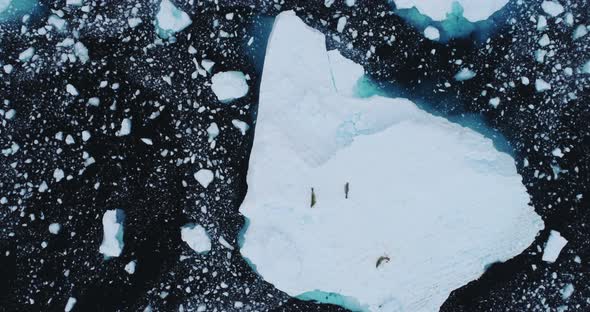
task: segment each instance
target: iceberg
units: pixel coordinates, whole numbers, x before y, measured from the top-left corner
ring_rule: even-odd
[[[258,274],[279,289],[301,299],[335,303],[357,311],[437,311],[452,291],[481,276],[489,264],[510,259],[525,250],[544,226],[542,219],[535,213],[512,157],[495,149],[491,140],[470,129],[425,112],[407,99],[372,96],[364,98],[351,96],[339,89],[357,79],[360,71],[348,62],[334,62],[334,53],[327,52],[324,34],[306,25],[292,12],[288,10],[277,17],[268,43],[261,84],[256,128],[247,177],[248,192],[239,210],[247,219],[239,241],[241,254]],[[351,79],[334,82],[335,72],[354,75]]]
[[[169,0],[162,0],[160,4],[159,10],[156,16],[156,29],[158,34],[161,38],[166,39],[172,36],[176,33],[181,31],[190,25],[192,21],[188,14],[183,11],[179,9]]]

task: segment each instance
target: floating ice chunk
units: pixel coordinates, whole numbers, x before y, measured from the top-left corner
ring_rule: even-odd
[[[133,18],[128,18],[128,26],[129,24],[130,28],[134,28],[138,26],[138,25],[142,23],[142,19],[140,18],[135,17]]]
[[[373,312],[409,311],[416,312],[436,311],[452,291],[481,276],[487,264],[510,259],[528,247],[543,226],[542,220],[528,204],[529,199],[512,157],[495,149],[491,140],[472,130],[427,113],[408,100],[378,97],[356,98],[340,95],[334,85],[330,59],[327,55],[324,35],[306,25],[292,12],[284,12],[277,17],[269,39],[262,77],[256,130],[247,178],[249,189],[239,211],[250,220],[240,252],[251,261],[262,278],[293,297],[316,290],[354,298],[362,306]]]
[[[358,82],[364,75],[364,68],[360,65],[342,56],[338,50],[332,50],[328,52],[329,61],[331,68],[332,77],[336,90],[343,95],[353,96],[355,89]]]
[[[576,40],[583,37],[587,35],[588,33],[587,27],[584,25],[578,25],[575,29],[573,35],[573,39]]]
[[[550,84],[542,79],[538,78],[535,82],[535,87],[537,92],[543,92],[551,89],[551,84]]]
[[[56,30],[60,32],[64,30],[67,24],[65,20],[53,14],[48,19],[48,25],[49,25],[53,26]]]
[[[87,62],[89,59],[89,52],[85,45],[81,42],[76,42],[74,46],[74,53],[80,60],[83,64]]]
[[[561,149],[560,148],[556,148],[552,151],[552,155],[558,157],[562,158],[564,155]]]
[[[219,100],[224,103],[228,103],[236,99],[240,98],[244,96],[248,93],[249,88],[245,76],[242,72],[238,71],[228,71],[226,72],[220,72],[213,75],[211,88]]]
[[[544,34],[538,42],[539,45],[543,47],[544,47],[550,44],[550,39],[548,35],[546,34]]]
[[[58,223],[51,223],[48,228],[49,232],[52,234],[57,235],[59,232],[61,228],[60,224]]]
[[[547,20],[544,15],[540,15],[538,18],[537,23],[537,27],[536,27],[538,31],[542,31],[546,29],[547,27]]]
[[[581,68],[581,72],[584,74],[590,74],[590,61],[587,61]]]
[[[560,235],[559,231],[551,230],[550,234],[545,246],[543,255],[541,260],[548,262],[555,262],[558,258],[560,254],[562,249],[564,248],[568,241]]]
[[[131,261],[125,265],[124,270],[129,274],[133,274],[135,273],[137,261],[133,260]]]
[[[6,74],[10,74],[13,70],[14,67],[12,66],[13,65],[7,64],[3,66],[3,69]]]
[[[116,136],[125,136],[130,134],[131,133],[132,123],[130,119],[128,118],[124,118],[121,123],[120,128],[116,133]]]
[[[74,6],[82,6],[83,4],[83,0],[66,0],[66,5],[71,6],[69,5]]]
[[[141,138],[141,140],[144,144],[152,146],[150,145],[153,145],[153,141],[151,139],[147,138]]]
[[[190,223],[181,227],[181,239],[193,250],[199,253],[203,253],[208,252],[211,248],[211,241],[205,229],[200,225]]]
[[[565,300],[569,299],[574,292],[575,288],[574,287],[571,283],[568,283],[564,288],[560,290],[561,296],[563,300]]]
[[[214,122],[212,122],[207,129],[208,137],[208,141],[210,142],[214,140],[219,135],[220,131],[217,124]]]
[[[500,102],[500,98],[496,97],[495,98],[491,98],[489,101],[489,103],[492,107],[497,108],[499,106]]]
[[[78,96],[79,94],[78,90],[71,84],[67,84],[66,87],[66,92],[73,96]]]
[[[427,26],[424,31],[424,35],[427,39],[435,41],[438,41],[440,38],[440,34],[439,30],[435,27],[431,26]]]
[[[228,249],[232,250],[235,248],[228,243],[226,239],[222,236],[220,236],[218,240],[222,246],[223,246]]]
[[[66,312],[70,312],[73,308],[77,302],[77,299],[73,297],[69,297],[65,307],[64,310]]]
[[[471,22],[475,22],[488,19],[492,15],[504,7],[508,2],[508,0],[394,0],[397,9],[409,9],[414,7],[419,10],[422,14],[426,15],[436,21],[441,21],[446,19],[448,14],[452,12],[454,3],[458,3],[463,9],[463,16]]]
[[[356,0],[346,0],[345,2],[347,6],[351,7],[355,5]]]
[[[555,17],[563,13],[565,11],[564,10],[563,6],[559,3],[555,1],[543,1],[541,5],[542,8],[544,12],[553,17]]]
[[[8,120],[12,120],[16,115],[16,110],[12,109],[9,110],[5,113],[4,118]]]
[[[201,65],[205,70],[206,72],[211,73],[211,71],[215,63],[215,62],[212,61],[208,59],[204,59],[201,61]]]
[[[188,15],[188,14],[179,9],[169,0],[162,0],[160,4],[159,10],[156,16],[156,25],[159,36],[165,39],[176,33],[181,31],[190,25],[192,21]]]
[[[201,169],[195,173],[194,177],[199,183],[202,187],[207,188],[209,184],[213,181],[214,177],[214,175],[212,171],[208,169]]]
[[[18,59],[22,62],[26,62],[28,61],[34,56],[35,50],[33,47],[29,47],[24,51],[20,53]]]
[[[82,140],[85,142],[89,140],[91,136],[91,133],[89,131],[85,130],[82,133]]]
[[[345,16],[341,16],[338,20],[337,25],[337,31],[340,33],[342,33],[345,27],[347,22],[347,18]]]
[[[454,77],[454,79],[457,81],[464,81],[469,80],[475,77],[476,75],[477,74],[473,71],[469,69],[465,68],[462,68]]]
[[[249,128],[249,125],[245,122],[237,119],[233,119],[232,122],[233,126],[240,130],[241,134],[244,135]]]
[[[121,253],[124,246],[123,239],[123,232],[124,212],[120,209],[116,209],[112,210],[107,210],[104,214],[102,219],[103,229],[103,241],[99,248],[99,252],[107,257],[118,257]]]
[[[54,170],[53,176],[56,181],[57,182],[61,181],[64,177],[64,171],[61,169],[58,168]]]

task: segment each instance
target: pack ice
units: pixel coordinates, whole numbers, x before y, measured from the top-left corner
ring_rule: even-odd
[[[277,17],[268,44],[261,85],[257,124],[247,179],[249,189],[240,210],[250,221],[244,234],[241,252],[264,279],[290,295],[313,299],[315,294],[337,294],[368,311],[437,311],[450,292],[479,277],[490,263],[507,260],[522,252],[545,225],[529,204],[529,198],[510,156],[495,149],[491,141],[478,133],[421,110],[409,100],[378,97],[356,98],[338,90],[354,77],[360,78],[357,64],[331,58],[342,58],[340,53],[327,53],[324,35],[306,25],[292,12],[284,12]]]

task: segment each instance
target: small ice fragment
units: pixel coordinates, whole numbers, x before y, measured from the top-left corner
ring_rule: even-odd
[[[544,34],[538,42],[539,45],[543,47],[544,47],[550,44],[550,39],[548,35],[546,34]]]
[[[33,47],[29,47],[29,48],[19,54],[19,57],[18,57],[21,62],[26,62],[30,60],[33,56],[35,52],[35,50]]]
[[[557,2],[553,1],[543,1],[541,5],[543,11],[553,17],[555,17],[563,13],[564,9],[562,5]]]
[[[48,187],[47,183],[44,181],[43,181],[38,188],[38,191],[42,193],[46,191],[47,191]]]
[[[582,66],[581,71],[584,74],[590,74],[590,61],[588,61]]]
[[[129,118],[125,118],[121,123],[120,130],[116,132],[116,136],[125,136],[130,134],[132,125],[131,121]]]
[[[544,251],[542,258],[543,261],[552,263],[556,261],[560,254],[562,249],[566,245],[568,241],[560,235],[559,231],[552,230],[547,241],[545,246]]]
[[[82,140],[85,142],[89,140],[91,136],[90,132],[86,130],[85,129],[82,133]]]
[[[201,65],[207,72],[211,73],[212,68],[214,65],[216,63],[208,59],[204,59],[201,61]]]
[[[558,157],[562,158],[564,155],[561,149],[560,148],[556,148],[552,151],[552,155]]]
[[[345,16],[341,16],[338,20],[337,25],[337,31],[340,33],[342,33],[345,27],[347,22],[347,18]]]
[[[249,125],[245,122],[237,119],[233,119],[232,122],[233,125],[238,129],[239,129],[242,135],[245,135],[246,131],[249,129]]]
[[[142,23],[142,19],[140,18],[132,17],[134,18],[128,18],[128,26],[129,24],[130,28],[134,28],[138,26],[138,25]]]
[[[159,10],[156,16],[156,23],[159,36],[165,39],[177,32],[181,31],[190,25],[192,21],[187,13],[177,8],[171,1],[167,0],[162,0],[160,4]]]
[[[563,300],[566,300],[570,298],[574,291],[575,290],[573,285],[570,283],[560,290],[561,296]]]
[[[61,169],[58,168],[54,170],[53,176],[57,182],[61,181],[64,177],[64,171]]]
[[[424,31],[424,36],[428,39],[435,41],[439,40],[440,38],[440,33],[438,29],[432,26],[428,26]]]
[[[56,235],[58,234],[61,228],[60,224],[58,223],[51,223],[48,228],[50,233]]]
[[[211,241],[205,229],[200,225],[190,223],[181,227],[181,239],[193,250],[200,253],[208,252],[211,248]]]
[[[236,99],[240,98],[244,96],[248,93],[249,88],[245,76],[242,72],[238,71],[228,71],[226,72],[220,72],[213,75],[211,88],[219,100],[224,103],[228,103]]]
[[[74,96],[78,96],[79,94],[79,93],[75,87],[71,84],[67,84],[66,86],[66,90],[70,95]]]
[[[454,79],[457,81],[464,81],[469,80],[475,77],[476,75],[477,74],[473,71],[469,69],[465,68],[462,68],[454,77]]]
[[[588,34],[588,31],[585,25],[578,25],[575,29],[573,35],[573,39],[576,40]]]
[[[207,129],[208,137],[208,141],[210,142],[212,141],[219,135],[220,131],[217,124],[214,122],[212,122]]]
[[[123,240],[123,229],[124,213],[122,209],[106,210],[102,218],[103,230],[103,241],[99,248],[99,252],[107,257],[118,257],[121,253],[124,245]]]
[[[88,105],[95,106],[95,107],[99,106],[100,102],[100,99],[97,97],[93,97],[88,100]]]
[[[222,246],[223,246],[228,249],[233,250],[234,250],[234,247],[225,240],[223,236],[220,236],[218,240]]]
[[[66,23],[66,21],[56,15],[51,15],[48,19],[48,25],[49,25],[53,26],[56,30],[60,32],[65,29]]]
[[[500,99],[498,97],[494,97],[496,98],[493,98],[489,100],[489,103],[492,107],[496,108],[498,107],[500,103]]]
[[[87,62],[89,59],[89,52],[86,46],[81,42],[76,42],[76,44],[74,46],[74,53],[80,60],[83,64]]]
[[[83,0],[66,0],[66,5],[71,6],[69,5],[74,6],[82,6],[83,4]]]
[[[134,274],[135,272],[136,266],[136,262],[137,261],[133,260],[131,261],[125,265],[124,270],[129,274]]]
[[[357,0],[346,0],[345,2],[347,6],[351,7],[355,5],[355,1]]]
[[[153,145],[153,141],[151,139],[147,138],[141,138],[141,141],[146,144],[149,145]]]
[[[550,84],[542,79],[538,78],[535,82],[535,87],[538,93],[539,92],[543,92],[551,89],[551,84]]]
[[[214,175],[212,171],[208,169],[201,169],[194,174],[194,178],[199,182],[202,187],[207,188],[209,184],[213,181],[214,177]]]
[[[73,308],[75,305],[77,301],[77,299],[73,297],[69,297],[69,298],[64,309],[65,312],[70,312]]]
[[[11,109],[7,111],[4,116],[5,119],[10,120],[14,118],[16,114],[16,110],[12,109]]]
[[[3,69],[6,74],[10,74],[13,70],[14,67],[12,65],[8,64],[3,66]]]

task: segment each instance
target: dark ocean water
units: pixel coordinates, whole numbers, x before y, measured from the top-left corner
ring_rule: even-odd
[[[93,1],[88,12],[65,8],[62,2],[42,1],[26,24],[20,18],[0,24],[0,65],[15,64],[12,74],[1,73],[0,95],[4,111],[16,109],[15,118],[0,125],[0,144],[3,150],[17,142],[19,150],[11,156],[0,156],[0,198],[7,198],[0,208],[0,311],[62,311],[69,297],[76,297],[75,311],[175,311],[195,311],[204,304],[208,311],[235,311],[235,301],[243,302],[245,311],[341,311],[340,307],[290,298],[256,275],[239,253],[238,238],[245,221],[237,210],[247,190],[246,179],[248,159],[254,133],[258,94],[266,44],[275,15],[292,8],[305,22],[327,35],[328,45],[366,68],[367,76],[382,94],[409,98],[430,112],[477,129],[492,139],[498,148],[513,155],[536,212],[544,218],[546,228],[526,251],[508,262],[491,265],[483,277],[453,292],[440,311],[554,311],[566,305],[570,311],[590,311],[589,233],[590,137],[590,75],[563,76],[564,67],[577,68],[590,57],[590,35],[573,42],[571,35],[573,28],[553,21],[547,31],[555,54],[541,64],[533,58],[539,38],[530,17],[541,13],[540,1],[513,2],[484,29],[443,43],[428,41],[413,25],[394,13],[388,1],[359,1],[351,8],[338,1],[328,8],[320,1],[174,1],[178,7],[188,13],[194,23],[170,40],[158,40],[152,20],[158,8],[157,2]],[[249,94],[227,106],[218,102],[210,87],[210,75],[193,79],[194,60],[214,60],[213,72],[238,69],[251,77]],[[97,251],[102,240],[102,216],[105,210],[119,208],[125,211],[124,254],[106,261]],[[180,238],[180,227],[190,221],[203,225],[214,243],[208,254],[195,254]],[[550,230],[558,230],[569,242],[554,265],[541,261],[541,251]],[[91,59],[84,64],[61,59],[67,49],[55,46],[67,37],[85,43]],[[584,1],[571,1],[563,6],[575,14],[576,24],[590,24],[590,5]],[[220,177],[205,191],[192,176],[202,165],[217,170]],[[64,32],[38,33],[51,14],[63,14],[68,26]],[[358,38],[335,31],[339,15],[349,15],[347,26],[358,30]],[[213,149],[207,140],[206,129],[214,121],[222,129]],[[553,83],[551,92],[535,93],[534,80],[540,76]],[[465,82],[453,81],[453,75],[466,66],[478,74]],[[120,137],[115,135],[124,117],[132,119],[132,134]],[[37,56],[25,64],[16,60],[20,53],[33,45]],[[233,118],[246,121],[251,127],[244,137],[232,125]],[[560,290],[570,282],[576,290],[567,301],[561,298]],[[144,20],[137,28],[126,27],[130,13]],[[51,177],[56,168],[62,168],[67,178],[58,183]],[[131,275],[122,269],[131,260],[137,261],[137,271]],[[74,145],[55,139],[58,132],[73,136]],[[48,225],[57,222],[62,226],[58,235],[49,234]],[[67,84],[75,85],[80,95],[75,97],[64,92]],[[495,109],[488,103],[491,97],[501,97],[501,104]],[[234,247],[233,251],[216,243],[221,236]],[[556,147],[569,151],[561,158],[551,154]],[[99,107],[86,104],[91,97],[101,98]],[[85,129],[93,134],[87,142],[80,137]],[[520,84],[522,75],[530,79],[531,85]],[[38,191],[44,180],[49,186],[45,192]],[[220,30],[232,35],[220,40]],[[150,138],[154,145],[146,145],[141,138]],[[90,165],[84,162],[91,157],[96,161]],[[198,53],[188,53],[191,45]],[[374,49],[370,59],[365,52]]]

